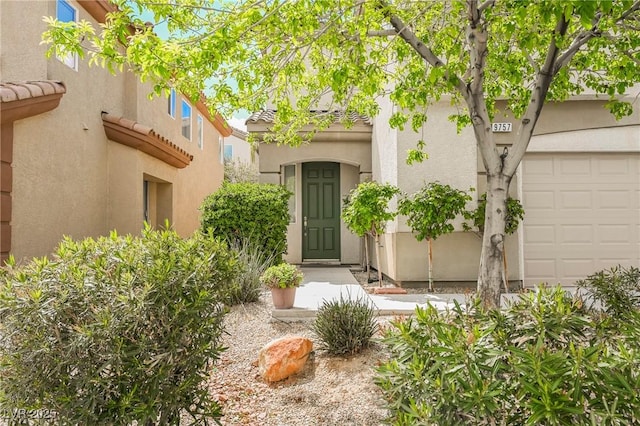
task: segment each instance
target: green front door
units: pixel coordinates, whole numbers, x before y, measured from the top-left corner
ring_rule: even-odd
[[[302,164],[302,180],[303,188],[302,192],[303,210],[303,260],[340,260],[340,163],[326,162],[314,162]]]

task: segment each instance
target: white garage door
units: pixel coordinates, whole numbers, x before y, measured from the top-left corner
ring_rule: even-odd
[[[523,226],[524,271],[525,285],[535,285],[541,282],[570,284],[594,272],[617,264],[639,266],[640,262],[640,153],[617,153],[613,154],[593,153],[533,153],[526,155],[523,164],[523,203],[525,211]]]

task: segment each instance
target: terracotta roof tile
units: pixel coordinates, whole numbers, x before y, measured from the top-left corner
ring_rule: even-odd
[[[58,81],[48,80],[43,80],[41,81],[7,82],[0,83],[0,102],[5,103],[56,94],[63,94],[67,92],[63,82]]]
[[[262,121],[266,123],[272,123],[274,122],[276,110],[269,109],[253,113],[247,120],[246,123],[250,122],[257,123],[258,121]],[[372,125],[372,120],[368,117],[352,112],[351,112],[346,115],[350,121],[355,122],[359,121],[365,124]],[[345,112],[336,110],[331,112],[327,111],[315,110],[310,112],[318,115],[325,114],[333,114],[335,122],[342,121],[345,117]]]
[[[170,140],[157,133],[150,127],[129,119],[102,112],[102,118],[107,130],[107,123],[111,123],[115,127],[109,127],[108,137],[115,141],[134,147],[179,168],[185,167],[193,160],[193,156],[186,151],[170,141]],[[131,139],[124,137],[122,133],[117,131],[118,127],[128,129],[138,134],[136,141],[132,142]]]
[[[244,131],[234,127],[232,127],[232,135],[240,139],[245,140],[248,136],[248,132]]]

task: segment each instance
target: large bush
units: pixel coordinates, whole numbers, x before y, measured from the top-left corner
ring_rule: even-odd
[[[523,297],[503,311],[495,310],[483,312],[478,304],[466,311],[458,306],[450,312],[442,313],[432,307],[417,310],[415,318],[396,322],[384,339],[392,354],[391,359],[379,368],[377,382],[388,398],[394,424],[399,425],[427,424],[432,425],[640,425],[640,345],[637,337],[640,318],[636,311],[627,322],[613,328],[610,322],[587,316],[581,300],[569,298],[561,288],[552,290],[542,288]]]
[[[114,233],[108,237],[78,241],[66,239],[60,244],[52,260],[38,259],[21,268],[10,266],[0,284],[0,408],[5,409],[23,408],[55,410],[59,424],[145,424],[178,424],[180,415],[191,414],[195,423],[206,424],[212,419],[220,416],[220,408],[204,387],[210,363],[218,358],[222,350],[220,338],[222,332],[223,306],[219,303],[218,288],[234,277],[235,260],[224,245],[200,233],[186,241],[171,231],[154,231],[146,229],[140,238],[118,236]]]
[[[220,189],[206,198],[201,207],[201,226],[203,231],[212,230],[215,235],[226,239],[232,243],[240,239],[248,239],[257,244],[263,252],[269,255],[273,254],[275,263],[279,263],[287,249],[286,236],[287,227],[289,223],[288,200],[291,194],[284,186],[269,184],[241,183],[224,183]]]

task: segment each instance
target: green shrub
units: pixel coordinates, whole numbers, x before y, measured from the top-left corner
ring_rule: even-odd
[[[284,289],[298,287],[302,282],[304,277],[302,272],[294,265],[285,262],[280,264],[271,266],[264,272],[260,278],[261,283],[266,287],[270,289],[280,288]]]
[[[146,228],[140,238],[117,236],[114,232],[108,237],[78,241],[66,239],[60,244],[52,260],[38,259],[20,268],[11,265],[0,285],[0,388],[3,392],[0,401],[0,409],[48,409],[57,412],[59,424],[157,424],[178,424],[180,415],[189,413],[197,424],[208,424],[208,419],[220,417],[220,408],[208,393],[205,384],[210,363],[217,359],[223,349],[220,343],[224,307],[219,303],[218,286],[234,278],[235,261],[225,245],[199,233],[191,239],[182,239],[172,231],[153,231]]]
[[[346,298],[341,294],[339,300],[325,300],[318,310],[316,318],[312,326],[313,331],[317,334],[323,347],[329,353],[335,355],[354,354],[369,346],[378,328],[374,309],[370,302],[365,298],[352,299],[349,294]]]
[[[504,310],[482,311],[478,302],[467,310],[459,306],[448,312],[440,312],[432,307],[417,310],[414,318],[395,322],[384,340],[392,354],[391,359],[379,368],[376,380],[389,401],[393,424],[474,425],[640,425],[640,354],[636,328],[623,325],[614,329],[587,314],[580,300],[569,298],[561,288],[540,290],[525,295]],[[636,312],[633,322],[637,327],[640,317]]]
[[[617,318],[626,316],[629,313],[640,309],[640,269],[633,267],[625,268],[619,265],[608,270],[603,270],[595,273],[582,280],[577,281],[576,286],[587,291],[584,296],[591,306],[601,308],[608,314]]]
[[[239,270],[237,276],[224,291],[224,297],[227,304],[234,305],[255,302],[259,300],[263,287],[260,281],[261,276],[269,266],[273,264],[273,255],[266,254],[255,244],[246,239],[241,239],[232,246],[237,255]]]
[[[216,236],[226,239],[232,243],[242,238],[251,240],[257,244],[264,253],[274,254],[274,262],[279,263],[287,249],[286,237],[287,227],[289,223],[288,200],[292,194],[282,186],[269,184],[241,183],[229,183],[225,182],[220,189],[206,198],[201,207],[201,227],[204,232],[211,228]]]

